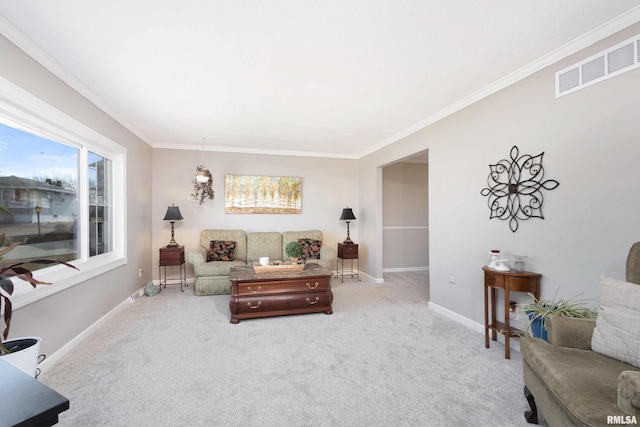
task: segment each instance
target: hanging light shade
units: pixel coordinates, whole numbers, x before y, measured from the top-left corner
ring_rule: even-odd
[[[197,170],[196,176],[195,178],[197,182],[201,183],[205,183],[209,181],[209,177],[204,170],[203,170],[199,168]]]
[[[200,183],[204,183],[208,182],[211,178],[211,174],[209,172],[204,166],[205,146],[204,144],[205,138],[203,138],[203,145],[202,149],[201,162],[199,166],[198,165],[197,170],[195,178],[196,182]]]
[[[194,189],[191,195],[193,199],[198,201],[200,205],[207,199],[214,200],[213,179],[211,172],[204,166],[205,156],[205,150],[204,137],[203,139],[201,164],[196,167],[196,172],[195,177],[192,182],[194,185]]]

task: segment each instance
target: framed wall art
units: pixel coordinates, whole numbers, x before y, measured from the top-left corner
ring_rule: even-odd
[[[302,177],[273,176],[232,175],[227,174],[225,178],[225,213],[250,214],[300,214],[302,203]]]

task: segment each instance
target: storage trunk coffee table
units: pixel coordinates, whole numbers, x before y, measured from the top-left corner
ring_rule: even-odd
[[[279,270],[256,272],[253,267],[231,267],[229,277],[232,284],[230,301],[231,323],[236,324],[242,319],[258,318],[285,315],[323,312],[328,315],[332,313],[332,305],[333,296],[330,284],[331,272],[314,263],[307,263],[302,270]]]

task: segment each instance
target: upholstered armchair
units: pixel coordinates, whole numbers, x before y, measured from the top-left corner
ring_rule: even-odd
[[[604,426],[614,424],[640,424],[640,241],[632,246],[627,259],[626,282],[607,278],[601,279],[598,320],[549,316],[546,321],[549,342],[536,338],[524,337],[521,341],[525,395],[532,409],[524,414],[529,423],[538,423],[538,408],[550,426]]]

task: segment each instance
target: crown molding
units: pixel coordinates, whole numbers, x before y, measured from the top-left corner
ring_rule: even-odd
[[[84,83],[36,44],[7,20],[4,16],[0,15],[0,33],[19,48],[50,72],[103,111],[147,144],[151,146],[151,141],[138,129],[115,109],[87,87]]]
[[[294,156],[360,159],[435,123],[545,68],[627,27],[640,21],[640,6],[639,5],[582,35],[561,47],[515,71],[478,91],[452,104],[448,107],[399,132],[358,154],[348,155],[337,153],[328,153],[297,151],[256,149],[215,146],[206,147],[208,151],[231,152],[253,154],[264,154]],[[179,149],[201,149],[201,147],[172,144],[162,144],[154,143],[114,108],[93,92],[79,79],[27,37],[5,18],[0,14],[0,33],[31,57],[56,76],[150,146],[154,148]]]
[[[500,79],[419,122],[392,136],[374,145],[362,153],[358,154],[357,158],[361,158],[381,149],[406,137],[457,112],[543,69],[624,29],[640,21],[640,6],[637,6],[584,34]]]
[[[355,160],[359,159],[356,155],[337,153],[314,152],[308,151],[280,150],[263,149],[239,147],[218,146],[212,145],[205,145],[204,151],[211,152],[223,152],[249,154],[288,156],[303,157],[332,158]],[[193,150],[198,151],[204,150],[202,145],[193,145],[163,143],[156,143],[151,146],[155,149]]]

